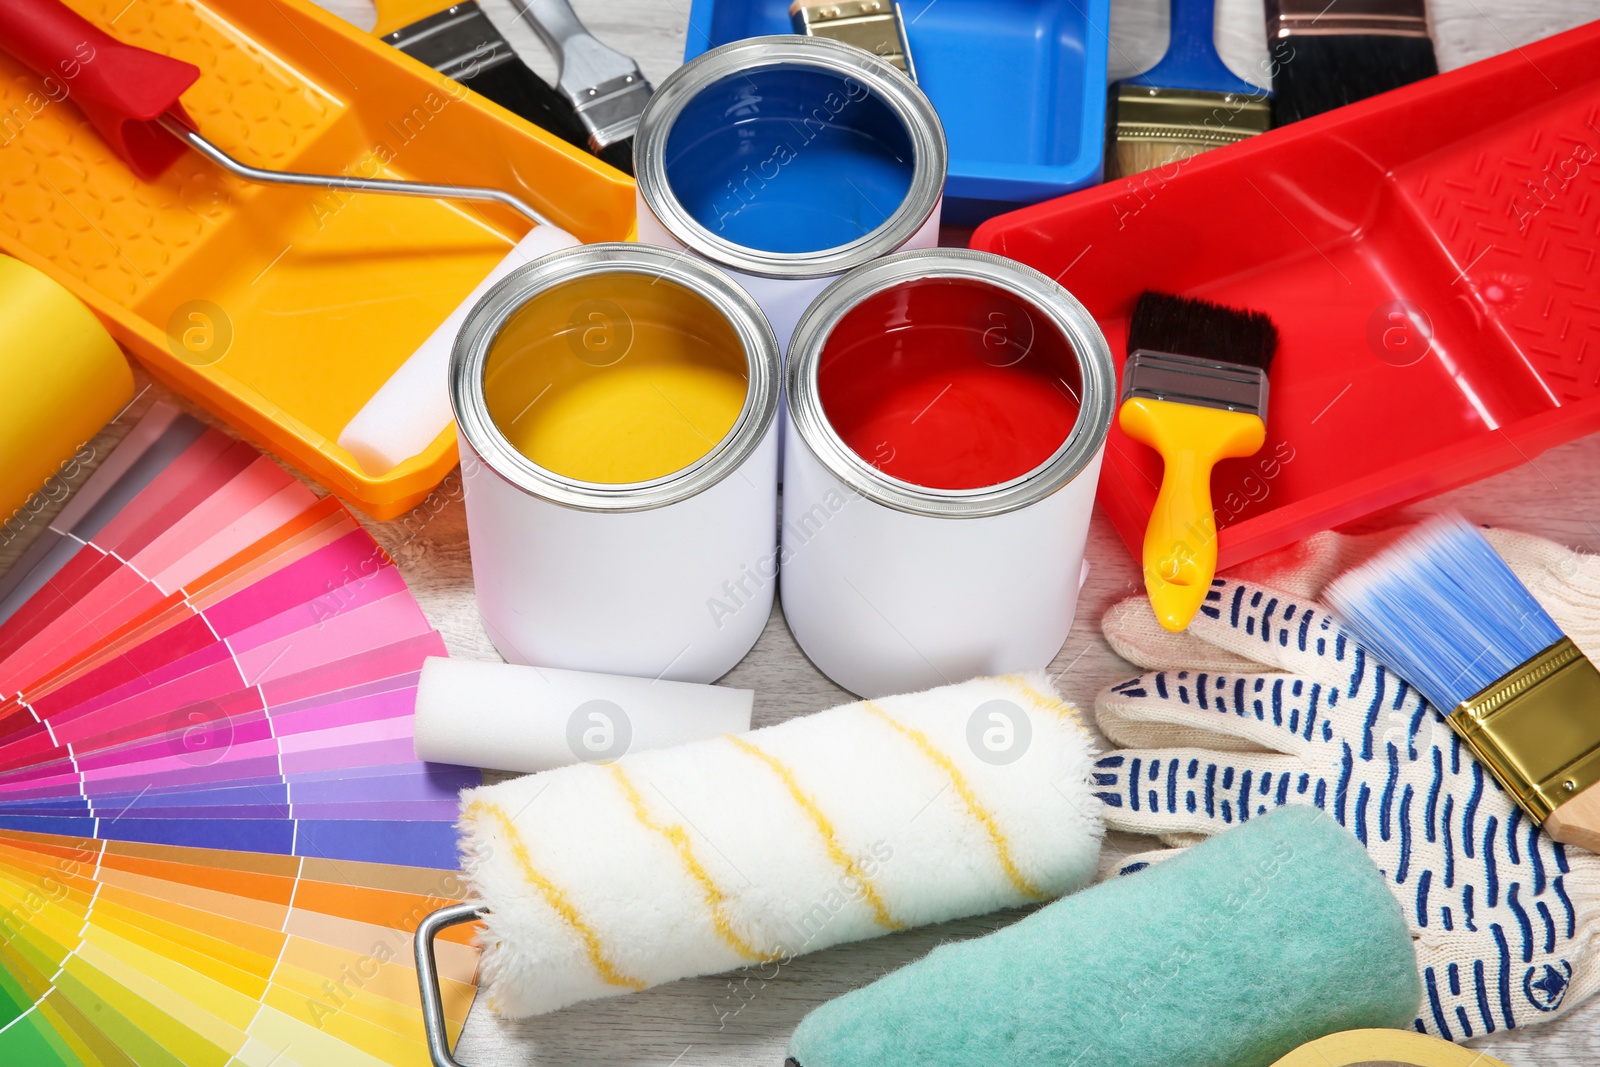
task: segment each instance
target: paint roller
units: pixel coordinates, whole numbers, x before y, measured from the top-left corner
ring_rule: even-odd
[[[332,188],[352,191],[497,202],[528,218],[535,226],[348,423],[338,440],[371,475],[383,474],[425,449],[453,420],[444,383],[454,337],[471,306],[492,286],[519,266],[552,251],[581,243],[518,197],[501,189],[270,170],[254,167],[233,158],[199,132],[178,99],[201,75],[195,65],[118,41],[57,0],[0,0],[0,46],[42,77],[66,76],[73,79],[73,100],[113,150],[142,180],[155,180],[189,148],[237,176],[252,182]]]
[[[462,794],[465,869],[478,900],[435,913],[418,930],[417,949],[425,1006],[437,1006],[437,988],[430,986],[431,939],[446,925],[484,918],[482,975],[492,1004],[509,1017],[533,1015],[674,980],[788,957],[905,928],[1049,899],[1084,885],[1095,873],[1103,825],[1088,780],[1093,744],[1076,710],[1064,703],[1043,674],[976,680],[917,694],[853,703],[763,729],[550,770]],[[450,1062],[441,1031],[432,1034],[436,1062]]]
[[[529,232],[373,395],[340,433],[337,444],[346,449],[371,476],[382,475],[427,448],[454,420],[446,384],[453,344],[467,315],[485,294],[514,270],[549,253],[581,244],[573,235],[552,225],[539,225]]]
[[[1017,1067],[1073,1063],[1103,1067],[1270,1067],[1306,1040],[1350,1029],[1408,1027],[1424,995],[1406,916],[1360,841],[1317,807],[1289,805],[1253,818],[1172,856],[1049,905],[990,935],[940,947],[912,964],[816,1008],[801,1021],[789,1043],[787,1067]],[[1374,1056],[1363,1067],[1451,1062]],[[1288,1062],[1321,1067],[1358,1061],[1312,1055]]]

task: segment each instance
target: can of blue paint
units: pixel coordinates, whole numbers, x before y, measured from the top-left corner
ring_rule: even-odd
[[[899,69],[867,51],[824,38],[781,35],[746,39],[709,51],[676,70],[658,87],[642,117],[635,141],[639,241],[688,251],[716,265],[756,299],[784,350],[802,313],[831,282],[850,270],[899,249],[936,246],[948,156],[944,132],[931,102]]]

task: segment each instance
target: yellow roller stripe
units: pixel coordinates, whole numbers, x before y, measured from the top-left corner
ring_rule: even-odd
[[[470,804],[464,813],[466,818],[475,819],[487,815],[498,822],[503,834],[510,843],[513,857],[527,881],[539,891],[547,903],[574,931],[583,943],[590,961],[607,984],[637,990],[645,989],[648,983],[620,972],[607,958],[600,936],[582,917],[563,891],[534,867],[526,847],[511,818],[496,804],[478,800]]]
[[[1056,716],[1070,722],[1087,736],[1087,731],[1076,708],[1062,699],[1040,692],[1028,682],[1024,675],[1003,675],[1000,680],[1016,687],[1032,702],[1036,709]]]
[[[871,908],[879,925],[891,930],[905,929],[906,925],[894,919],[870,880],[839,842],[837,833],[831,822],[816,804],[801,788],[791,769],[777,759],[746,739],[732,734],[724,736],[734,745],[763,763],[783,782],[795,802],[810,819],[821,837],[825,848],[831,860],[862,887],[863,898]]]
[[[923,733],[896,720],[871,701],[862,701],[861,706],[907,738],[924,756],[947,773],[953,788],[966,807],[969,813],[985,830],[993,845],[999,862],[1008,880],[1023,895],[1036,900],[1047,899],[1048,895],[1030,882],[1020,871],[1013,859],[1009,842],[994,816],[980,802],[965,777],[948,756],[935,747]]]
[[[664,825],[651,816],[639,792],[619,763],[610,764],[611,775],[626,797],[636,818],[643,826],[665,838],[675,849],[687,873],[700,886],[715,929],[721,939],[744,958],[753,962],[769,959],[771,955],[758,952],[736,932],[725,910],[727,898],[695,855],[689,835],[680,825]]]

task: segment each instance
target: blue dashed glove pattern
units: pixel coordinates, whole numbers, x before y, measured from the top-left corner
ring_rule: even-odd
[[[1600,922],[1600,858],[1556,844],[1524,815],[1418,693],[1360,647],[1323,606],[1308,599],[1249,582],[1218,578],[1183,640],[1154,647],[1194,651],[1191,662],[1174,664],[1107,689],[1096,700],[1097,719],[1107,738],[1124,749],[1098,759],[1094,778],[1110,829],[1161,836],[1168,844],[1188,844],[1286,803],[1317,805],[1357,836],[1388,881],[1411,925],[1425,995],[1415,1029],[1454,1041],[1549,1021],[1593,993],[1599,974],[1593,963]],[[1108,638],[1127,656],[1127,632],[1111,636],[1112,623],[1139,609],[1130,600],[1107,613]]]

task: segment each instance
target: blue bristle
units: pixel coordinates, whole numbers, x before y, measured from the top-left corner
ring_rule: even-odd
[[[1446,713],[1562,638],[1562,632],[1477,529],[1453,514],[1430,520],[1378,556],[1329,585],[1326,598],[1364,646],[1421,691],[1435,707]]]

